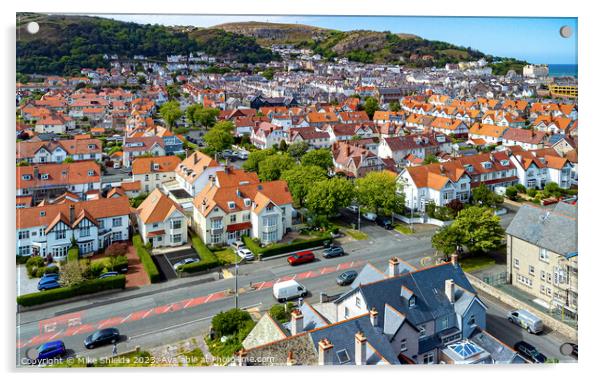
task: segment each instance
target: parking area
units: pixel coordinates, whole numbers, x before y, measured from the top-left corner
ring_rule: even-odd
[[[188,258],[198,258],[197,252],[192,249],[185,249],[183,250],[175,251],[163,254],[155,254],[154,256],[159,270],[162,274],[164,279],[167,280],[176,279],[177,275],[173,267],[175,264]]]
[[[16,269],[17,273],[16,272],[17,290],[17,296],[30,293],[38,292],[37,287],[38,282],[40,278],[28,278],[27,271],[25,265],[18,265]]]

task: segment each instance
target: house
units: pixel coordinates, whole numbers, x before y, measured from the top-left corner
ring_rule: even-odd
[[[404,193],[406,207],[412,210],[424,211],[426,204],[432,202],[438,206],[444,206],[453,200],[457,199],[463,202],[468,202],[470,198],[470,179],[465,168],[458,161],[450,161],[443,163],[436,163],[419,166],[409,167],[404,168],[398,176],[397,181],[400,187],[400,192]]]
[[[390,137],[381,139],[378,148],[378,156],[382,158],[392,158],[396,163],[400,165],[404,164],[404,159],[409,155],[413,155],[423,160],[428,155],[434,155],[440,152],[451,152],[451,143],[449,139],[445,134],[439,133],[427,133],[425,134],[416,134],[401,136]]]
[[[366,264],[349,290],[332,302],[312,304],[304,302],[291,313],[291,321],[282,324],[271,318],[268,314],[264,315],[243,341],[243,348],[236,356],[236,365],[374,365],[435,364],[446,359],[446,349],[453,349],[452,345],[470,343],[479,346],[480,362],[460,351],[461,357],[450,357],[462,363],[520,363],[525,362],[514,351],[486,332],[486,306],[480,299],[455,260],[451,262],[417,270],[394,257],[389,260],[389,268],[383,272],[370,264]],[[260,362],[264,358],[271,358],[270,362]]]
[[[16,156],[17,162],[22,161],[26,161],[30,163],[61,163],[68,157],[75,161],[88,160],[102,160],[102,142],[98,139],[71,139],[69,140],[62,140],[40,141],[35,142],[29,141],[18,142],[17,147]]]
[[[175,170],[182,160],[177,156],[158,156],[156,157],[138,157],[133,160],[132,169],[132,181],[141,183],[140,184],[142,192],[149,193],[154,189],[160,187],[163,182],[174,180],[176,176]]]
[[[99,165],[93,161],[80,161],[78,162],[59,164],[42,164],[26,166],[21,166],[16,168],[16,184],[17,196],[32,196],[34,203],[47,198],[52,198],[69,191],[83,198],[87,192],[100,190],[101,173]]]
[[[36,122],[34,129],[36,133],[49,133],[64,134],[68,127],[73,127],[72,119],[68,116],[56,113],[57,114],[51,114],[40,118]]]
[[[501,142],[503,133],[506,131],[507,127],[497,126],[499,125],[487,124],[475,123],[470,129],[468,135],[469,139],[482,139],[488,144],[497,144]]]
[[[214,181],[209,182],[194,199],[194,206],[192,227],[205,243],[209,245],[226,245],[236,240],[240,240],[243,235],[258,239],[265,244],[280,241],[292,224],[292,197],[285,181],[260,182],[255,174],[247,174],[243,171],[226,168],[222,171],[215,173]]]
[[[265,122],[261,122],[259,125],[254,127],[252,131],[250,139],[252,144],[254,144],[257,148],[262,149],[272,148],[275,145],[279,145],[282,140],[287,141],[289,136],[287,131],[286,131],[281,127],[274,124]]]
[[[548,115],[540,115],[533,123],[533,128],[538,131],[542,131],[548,133],[555,134],[560,133],[567,134],[569,129],[572,124],[572,119],[565,117],[552,117]]]
[[[438,117],[433,120],[430,127],[433,131],[443,133],[447,135],[451,135],[457,137],[466,137],[469,131],[467,127],[462,120],[456,119]]]
[[[331,146],[330,135],[326,132],[313,127],[303,127],[299,128],[293,128],[289,129],[288,134],[288,144],[292,144],[298,142],[307,142],[309,146],[315,149],[325,148],[329,148]]]
[[[459,157],[451,160],[460,164],[466,169],[466,174],[471,178],[471,189],[482,184],[492,190],[498,186],[506,187],[517,184],[519,180],[516,167],[510,159],[510,153],[503,151],[498,152],[485,153]]]
[[[335,142],[332,147],[332,153],[335,171],[342,173],[351,178],[357,178],[365,176],[368,172],[385,170],[386,166],[382,159],[372,152],[360,146],[350,144],[343,142]]]
[[[51,255],[54,260],[65,260],[73,241],[78,244],[80,255],[87,256],[107,247],[112,243],[129,239],[130,215],[130,205],[127,197],[118,197],[114,198],[102,198],[86,201],[76,201],[66,198],[62,202],[26,208],[17,209],[16,230],[17,256],[39,255],[43,257]]]
[[[165,144],[163,138],[155,136],[145,136],[143,137],[132,137],[124,138],[123,148],[122,146],[123,154],[122,163],[124,167],[130,168],[135,157],[148,155],[157,156],[165,156],[166,154]]]
[[[334,124],[329,124],[325,127],[325,131],[329,134],[330,140],[333,143],[339,141],[347,141],[352,139],[356,136],[360,138],[370,138],[374,136],[374,132],[372,124],[363,123],[365,124],[350,124],[336,123]]]
[[[532,205],[523,205],[519,210],[506,230],[507,254],[507,278],[508,282],[535,298],[538,302],[550,308],[557,308],[564,311],[568,316],[577,316],[578,292],[577,287],[578,281],[577,206],[559,202],[552,211]]]
[[[540,131],[530,130],[514,128],[509,128],[504,131],[502,138],[502,145],[507,146],[519,146],[525,150],[531,150],[543,148],[546,136],[546,132]]]
[[[155,188],[136,209],[136,216],[141,237],[146,245],[150,243],[153,248],[160,247],[171,247],[183,245],[188,241],[187,234],[188,223],[186,215],[183,209],[174,201],[163,193],[159,188]]]
[[[542,189],[548,182],[554,182],[564,189],[570,188],[572,184],[572,165],[568,158],[558,155],[554,149],[550,148],[546,149],[525,151],[515,151],[510,158],[516,169],[519,182],[527,188],[535,188]]]

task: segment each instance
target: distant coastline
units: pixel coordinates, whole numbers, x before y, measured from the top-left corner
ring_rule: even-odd
[[[549,76],[554,77],[571,76],[577,78],[578,76],[578,64],[548,64],[549,72]]]

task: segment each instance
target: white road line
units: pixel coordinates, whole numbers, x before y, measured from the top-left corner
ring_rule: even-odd
[[[132,315],[132,313],[130,313],[130,314],[126,316],[126,317],[121,320],[121,324],[122,324],[129,319]]]
[[[151,309],[145,313],[142,318],[143,319],[147,317],[151,312],[153,312],[154,309]]]
[[[61,333],[64,331],[60,330],[51,337],[50,336],[49,341],[53,340],[55,338]]]
[[[191,299],[183,306],[184,310],[186,308],[192,303],[193,299]]]
[[[71,335],[71,336],[75,336],[82,328],[83,327],[80,327],[74,331],[73,332]]]
[[[212,294],[210,294],[207,299],[206,299],[204,303],[210,302],[208,301],[216,294],[214,293]]]

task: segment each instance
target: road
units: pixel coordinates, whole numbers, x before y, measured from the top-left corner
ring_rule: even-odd
[[[209,327],[211,318],[218,313],[234,307],[234,279],[226,279],[205,283],[193,278],[184,278],[138,289],[33,311],[24,312],[17,314],[17,363],[27,358],[28,351],[42,343],[56,339],[62,339],[72,354],[83,357],[97,358],[111,355],[111,346],[88,350],[83,347],[83,339],[96,329],[116,326],[124,336],[117,349],[121,352],[137,347],[148,348],[175,342],[206,331]],[[343,271],[352,268],[358,270],[368,262],[379,268],[386,268],[388,259],[395,255],[418,268],[425,264],[424,260],[433,254],[429,234],[404,235],[370,224],[365,224],[361,230],[369,234],[369,239],[344,245],[347,255],[338,258],[324,259],[318,254],[315,262],[291,268],[284,257],[242,265],[239,270],[239,306],[243,308],[256,307],[265,312],[275,302],[270,289],[275,281],[294,278],[306,286],[313,293],[306,299],[311,303],[319,302],[319,290],[333,295],[347,289],[336,285],[334,278]],[[492,334],[510,345],[527,335],[518,327],[510,324],[504,319],[509,306],[502,306],[493,301],[485,300],[489,308],[488,325]],[[550,332],[539,336],[526,338],[545,354],[566,361],[571,359],[560,355],[557,348],[565,341]]]

